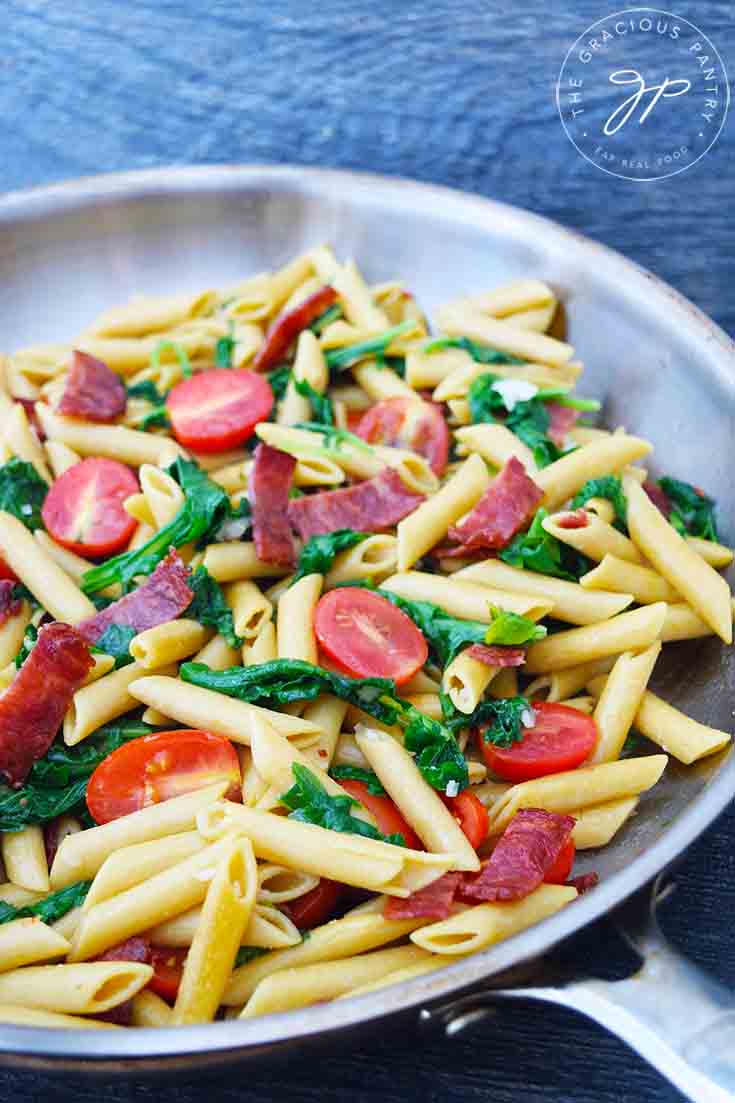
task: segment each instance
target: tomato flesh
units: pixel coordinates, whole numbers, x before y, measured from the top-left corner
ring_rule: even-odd
[[[548,870],[543,880],[549,884],[563,884],[568,880],[572,870],[576,854],[576,847],[573,838],[570,837],[564,845],[551,869]]]
[[[398,396],[378,402],[364,414],[356,430],[357,434],[368,443],[394,446],[411,450],[425,457],[436,474],[442,475],[447,466],[449,451],[449,430],[440,407],[434,403]]]
[[[532,707],[536,717],[533,727],[525,729],[522,739],[507,747],[499,747],[482,739],[482,731],[478,732],[478,744],[487,767],[499,777],[512,782],[520,782],[577,768],[586,760],[597,743],[598,733],[594,720],[583,713],[567,706],[549,702],[533,702]]]
[[[398,809],[394,802],[386,795],[374,794],[370,793],[367,784],[357,779],[340,779],[340,785],[355,799],[372,814],[381,833],[388,835],[396,833],[403,835],[406,846],[411,849],[420,850],[424,849],[421,839],[410,826]]]
[[[151,946],[149,959],[149,963],[155,971],[148,983],[148,987],[166,1001],[172,1004],[176,999],[183,971],[184,964],[188,951],[182,948],[173,948],[158,946]]]
[[[477,796],[469,791],[465,790],[454,797],[443,796],[443,801],[459,824],[472,847],[477,850],[487,837],[489,825],[489,818],[487,810]]]
[[[134,533],[137,521],[124,510],[123,502],[139,489],[136,477],[131,469],[118,461],[104,458],[87,458],[67,469],[53,484],[46,497],[42,510],[42,518],[48,532],[56,542],[82,556],[99,557],[114,554],[125,547]]]
[[[337,882],[322,877],[315,888],[282,906],[284,910],[297,928],[301,930],[311,929],[322,924],[332,917],[342,895],[344,886]]]
[[[409,680],[426,662],[428,655],[428,645],[422,633],[407,615],[380,595],[360,588],[345,587],[332,590],[321,598],[316,608],[314,620],[314,630],[319,643],[325,653],[340,670],[355,677],[377,676],[391,678],[399,685]]]
[[[230,742],[224,737],[202,730],[178,730],[158,733],[133,740],[114,751],[98,765],[91,777],[87,789],[88,810],[99,825],[154,804],[189,793],[220,781],[229,781],[228,799],[238,799],[240,780],[239,760]]]
[[[274,399],[270,385],[264,377],[254,372],[234,369],[211,369],[192,376],[173,387],[165,401],[175,438],[183,445],[202,453],[215,453],[229,450],[243,443],[251,436],[256,425],[268,417],[272,408]]]

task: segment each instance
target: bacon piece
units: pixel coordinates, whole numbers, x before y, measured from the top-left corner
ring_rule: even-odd
[[[93,664],[87,642],[76,629],[58,621],[40,629],[36,643],[11,684],[0,699],[0,772],[13,787],[22,784],[35,761],[43,757],[55,737],[74,694],[80,687]]]
[[[333,287],[327,285],[312,294],[292,310],[280,315],[269,329],[263,345],[254,358],[252,366],[255,371],[266,371],[274,367],[285,358],[289,348],[300,333],[333,304],[337,297],[337,293]]]
[[[13,401],[21,404],[25,410],[28,420],[40,442],[44,442],[47,438],[45,432],[36,412],[36,400],[23,398],[14,398]]]
[[[545,407],[550,419],[547,435],[558,448],[564,447],[568,432],[575,426],[580,416],[581,411],[552,402],[546,402]]]
[[[472,644],[466,651],[470,657],[491,667],[519,667],[525,662],[525,648],[521,647],[504,646],[496,645],[490,646],[480,643]]]
[[[424,496],[409,490],[395,469],[386,468],[374,477],[345,489],[323,492],[291,501],[289,505],[289,519],[304,541],[314,535],[349,528],[359,531],[377,532],[396,524],[415,509],[424,500]]]
[[[568,886],[576,888],[579,894],[581,895],[593,888],[599,883],[599,876],[595,871],[590,873],[578,875],[564,883]]]
[[[81,622],[77,627],[82,636],[91,643],[96,643],[111,625],[128,626],[139,632],[176,618],[188,607],[194,596],[187,583],[190,572],[175,550],[171,549],[168,555],[156,568],[147,580],[133,592],[120,599],[92,617]]]
[[[6,579],[0,579],[0,626],[20,611],[22,607],[22,599],[13,596],[13,592],[15,585],[13,581]]]
[[[518,900],[527,896],[541,885],[547,872],[551,869],[570,836],[576,821],[573,817],[537,809],[521,809],[513,818],[478,874],[466,874],[458,890],[458,896],[468,903]]]
[[[66,382],[65,389],[58,406],[58,412],[64,415],[102,423],[111,422],[125,411],[127,399],[126,390],[118,376],[102,361],[82,351],[73,350],[72,363]]]
[[[248,489],[248,496],[252,511],[252,525],[257,557],[264,562],[276,565],[290,567],[295,564],[295,548],[289,520],[289,493],[296,462],[295,458],[262,442],[255,450],[253,467]]]
[[[450,528],[448,537],[461,545],[464,552],[478,548],[496,549],[504,547],[529,521],[536,507],[543,497],[543,491],[527,476],[523,464],[515,457],[511,457],[490,485],[467,519],[461,525]]]
[[[146,964],[150,963],[151,945],[149,940],[141,936],[134,936],[108,949],[93,959],[95,961],[127,961]],[[99,1019],[122,1026],[130,1026],[132,1019],[132,999],[129,999],[104,1013],[95,1015]]]
[[[589,522],[589,517],[587,511],[583,508],[561,514],[556,519],[556,523],[560,528],[570,530],[583,528],[588,526]]]
[[[452,904],[463,875],[457,872],[448,872],[425,887],[402,899],[391,897],[387,900],[383,913],[385,919],[409,919],[422,917],[440,919],[448,918]]]
[[[668,519],[672,510],[672,505],[667,495],[659,485],[651,480],[646,480],[642,486],[649,498],[657,507],[662,514]]]

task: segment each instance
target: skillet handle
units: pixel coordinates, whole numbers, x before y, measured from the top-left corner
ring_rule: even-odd
[[[424,1013],[424,1021],[441,1019],[447,1034],[453,1034],[488,1014],[497,1000],[541,1000],[581,1012],[623,1040],[695,1103],[733,1103],[735,1099],[735,994],[677,952],[665,938],[655,919],[655,906],[662,897],[655,886],[653,896],[635,898],[611,917],[619,930],[643,960],[639,971],[627,979],[615,981],[575,978],[559,983],[499,988],[470,995],[445,1008]]]

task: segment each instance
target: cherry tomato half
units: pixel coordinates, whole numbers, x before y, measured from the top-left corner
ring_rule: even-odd
[[[0,580],[9,580],[14,582],[18,581],[17,576],[3,559],[0,556]]]
[[[178,730],[158,733],[133,740],[114,751],[97,766],[87,786],[87,804],[90,812],[99,825],[150,805],[200,789],[220,781],[229,781],[228,799],[237,799],[240,781],[239,759],[230,742],[224,737],[200,730]]]
[[[371,591],[355,587],[333,589],[321,598],[315,610],[314,629],[319,644],[338,669],[355,677],[379,676],[393,679],[399,685],[409,680],[426,662],[428,655],[428,645],[422,633],[407,615],[383,597]]]
[[[192,376],[173,387],[165,403],[176,439],[183,445],[202,453],[215,453],[225,451],[241,444],[251,436],[256,424],[268,417],[273,406],[274,396],[268,380],[252,371],[231,369],[211,369]]]
[[[100,458],[87,458],[69,468],[53,484],[42,507],[42,517],[49,534],[61,545],[83,556],[99,557],[116,553],[126,546],[135,531],[137,522],[123,509],[123,502],[139,489],[137,479],[130,468],[115,460]]]
[[[453,797],[442,796],[443,801],[452,813],[473,848],[478,849],[488,836],[489,818],[487,810],[475,794],[468,791],[464,791]]]
[[[183,948],[174,948],[159,946],[152,946],[150,950],[149,963],[155,971],[147,985],[166,1002],[173,1003],[176,999],[188,950]]]
[[[300,897],[282,905],[282,909],[287,913],[296,927],[300,930],[311,929],[327,921],[334,913],[343,891],[343,885],[337,882],[322,877],[316,887]]]
[[[575,709],[551,702],[532,702],[536,719],[533,727],[524,730],[522,739],[507,747],[500,747],[485,741],[480,730],[478,734],[478,744],[486,764],[491,771],[505,780],[519,782],[574,769],[586,760],[597,743],[598,734],[594,719]]]
[[[378,402],[364,414],[356,430],[357,434],[368,443],[389,445],[409,449],[425,457],[436,474],[441,475],[447,467],[449,448],[449,431],[441,408],[434,403],[398,396]]]
[[[543,880],[549,884],[564,884],[569,878],[574,862],[576,854],[576,847],[573,839],[570,837],[564,845],[552,867],[547,872]]]
[[[372,814],[381,833],[387,835],[398,833],[404,837],[405,843],[410,849],[423,850],[423,845],[420,839],[402,815],[390,797],[377,794],[371,794],[367,786],[364,782],[354,779],[340,779],[340,785]]]

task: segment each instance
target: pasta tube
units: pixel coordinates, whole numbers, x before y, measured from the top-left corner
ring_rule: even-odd
[[[663,603],[657,603],[634,610],[622,613],[608,620],[589,626],[558,632],[530,646],[527,652],[526,671],[531,674],[547,673],[565,669],[580,663],[602,658],[628,650],[643,650],[658,639],[666,616],[667,606]]]

